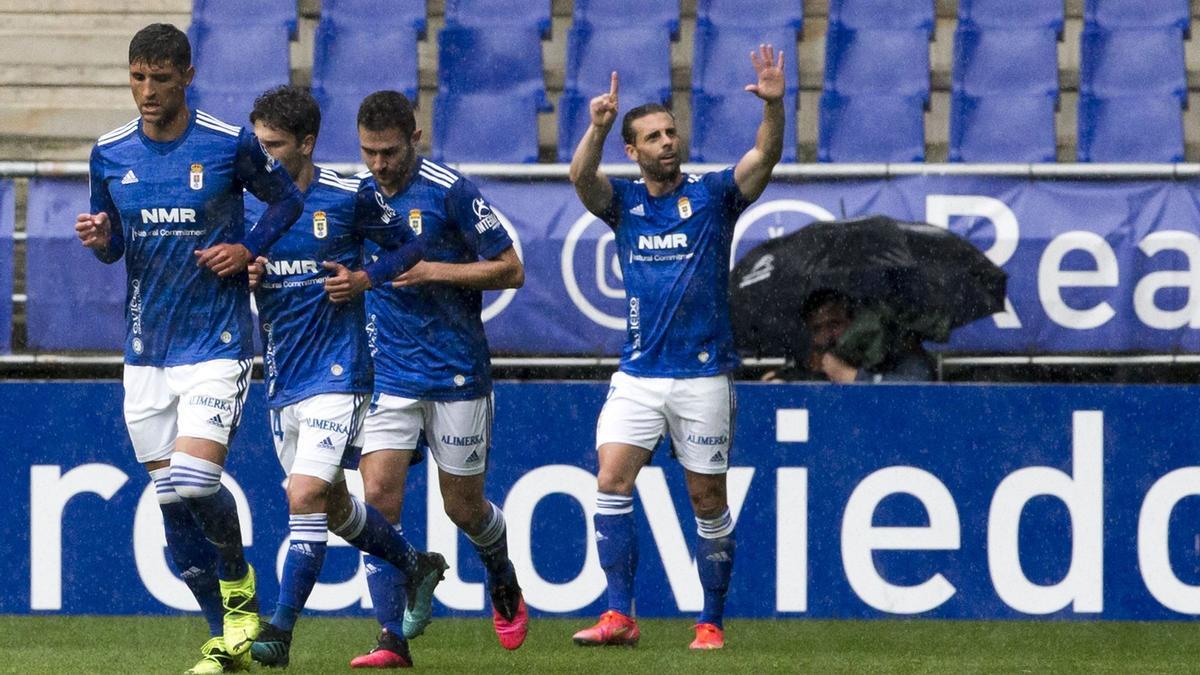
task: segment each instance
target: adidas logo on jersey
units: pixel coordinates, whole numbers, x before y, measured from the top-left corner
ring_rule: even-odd
[[[332,442],[331,437],[327,436],[318,444],[319,448],[327,450],[333,450],[334,446]]]
[[[224,427],[224,424],[220,414],[218,414],[208,419],[208,424],[219,427]]]
[[[480,457],[477,451],[473,451],[466,459],[466,463],[475,463],[480,461]]]
[[[121,185],[127,185],[139,182],[139,180],[131,168],[124,176],[121,181]]]
[[[720,451],[715,452],[710,459],[710,463],[711,462],[715,463],[724,461],[724,454]]]
[[[639,203],[628,211],[630,214],[638,216],[645,216],[645,211],[643,205]]]

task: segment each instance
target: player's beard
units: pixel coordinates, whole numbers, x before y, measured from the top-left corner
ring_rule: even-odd
[[[672,161],[667,163],[661,162],[661,156],[655,158],[648,161],[640,161],[639,165],[644,175],[651,180],[658,182],[670,182],[678,178],[680,171],[680,163],[677,153]]]

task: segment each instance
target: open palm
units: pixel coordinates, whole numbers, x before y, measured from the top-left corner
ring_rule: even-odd
[[[752,63],[758,77],[757,84],[746,85],[745,90],[754,94],[765,101],[781,100],[786,89],[783,69],[784,61],[783,51],[776,53],[774,47],[768,44],[761,44],[757,52],[751,52]]]

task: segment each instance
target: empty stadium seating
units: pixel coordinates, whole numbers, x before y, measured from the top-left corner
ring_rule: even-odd
[[[573,18],[575,23],[585,22],[599,26],[639,28],[663,26],[667,27],[673,39],[678,39],[680,14],[678,0],[658,0],[651,2],[643,0],[574,0]]]
[[[1121,96],[1104,98],[1081,95],[1079,103],[1078,162],[1179,162],[1183,160],[1184,140],[1181,109],[1177,98],[1171,95],[1149,96]]]
[[[821,96],[818,131],[818,157],[821,162],[919,162],[924,160],[925,152],[924,121],[924,100],[918,96],[865,95],[846,96],[827,92]]]
[[[930,89],[929,41],[923,32],[911,30],[857,30],[831,22],[826,39],[826,60],[823,92],[845,96],[860,95],[920,96],[924,100],[928,100]]]
[[[286,84],[290,81],[289,28],[283,23],[247,23],[216,26],[194,21],[189,30],[196,73],[189,95],[192,104],[231,124],[247,125],[254,98],[269,88]]]
[[[363,23],[393,26],[402,24],[409,25],[419,36],[423,37],[427,27],[426,12],[426,0],[321,0],[321,20],[334,19],[341,23]]]
[[[1087,24],[1098,27],[1123,29],[1130,28],[1150,28],[1175,27],[1189,32],[1189,0],[1084,0],[1084,19]]]
[[[788,26],[755,27],[719,26],[706,22],[698,22],[696,29],[692,76],[692,90],[715,94],[724,94],[757,81],[750,56],[763,43],[771,44],[784,54],[787,86],[793,90],[798,89],[798,79],[796,75],[796,30]]]
[[[246,0],[193,0],[192,20],[214,25],[226,26],[252,23],[257,25],[282,24],[288,27],[289,35],[294,35],[297,28],[298,17],[296,0],[254,0],[252,12],[248,12]]]
[[[1053,28],[1011,29],[981,29],[974,27],[960,27],[955,34],[952,75],[953,90],[973,96],[1000,94],[1041,94],[1057,99],[1059,81],[1057,59],[1057,39]]]
[[[1053,98],[1042,94],[1024,95],[1005,94],[977,97],[957,92],[952,98],[950,117],[949,161],[956,162],[1052,162],[1056,159],[1055,124],[1055,102]]]
[[[758,128],[763,118],[763,105],[753,94],[736,89],[725,94],[710,94],[702,92],[694,92],[692,102],[693,121],[689,157],[690,161],[716,163],[734,163],[747,151],[754,146]],[[791,162],[796,160],[796,135],[795,114],[797,99],[795,91],[790,91],[784,96],[785,122],[782,161]]]
[[[829,21],[853,29],[919,29],[931,34],[934,27],[935,9],[933,0],[829,0]],[[747,8],[748,13],[754,11],[752,6]]]
[[[489,28],[448,27],[438,34],[440,68],[438,75],[438,93],[471,94],[485,92],[515,91],[520,94],[532,90],[544,93],[540,38],[535,28],[523,26],[497,26]]]
[[[549,37],[551,23],[550,0],[445,0],[445,18],[448,26],[455,25],[481,28],[518,26],[535,29],[542,38]]]
[[[489,162],[512,163],[537,162],[538,156],[537,115],[544,101],[535,93],[485,92],[472,94],[440,94],[434,99],[432,156],[435,160],[451,162]]]
[[[978,28],[1013,29],[1053,28],[1057,34],[1062,32],[1064,21],[1064,4],[1059,0],[958,0],[958,14],[959,24],[970,24]]]
[[[1080,93],[1103,97],[1130,95],[1142,93],[1154,95],[1169,94],[1182,100],[1186,97],[1187,86],[1182,32],[1178,27],[1139,29],[1112,30],[1091,27],[1084,29],[1081,39]]]
[[[802,30],[803,20],[802,0],[757,0],[750,9],[744,0],[697,0],[697,21],[704,21],[716,26],[736,26],[753,28],[786,26],[798,31]]]

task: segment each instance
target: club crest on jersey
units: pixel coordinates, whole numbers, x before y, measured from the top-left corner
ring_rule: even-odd
[[[422,220],[422,215],[420,209],[411,209],[408,216],[408,223],[415,234],[420,235],[422,232],[423,225]]]
[[[201,190],[203,187],[204,177],[202,164],[198,163],[194,163],[190,166],[189,179],[189,185],[192,190]]]
[[[318,239],[325,239],[328,233],[327,213],[323,211],[316,211],[313,215],[313,235]]]
[[[677,203],[678,212],[681,218],[686,219],[692,215],[692,208],[690,201],[687,197],[680,197]]]

